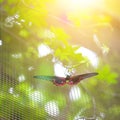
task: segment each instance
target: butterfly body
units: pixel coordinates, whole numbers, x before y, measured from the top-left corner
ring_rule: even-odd
[[[34,76],[34,78],[46,80],[48,80],[52,82],[54,83],[52,84],[55,84],[57,86],[62,86],[66,84],[73,85],[78,84],[81,80],[94,76],[99,74],[97,73],[87,73],[85,74],[78,75],[74,76],[70,76],[68,75],[65,77],[51,76],[40,76],[42,75],[38,76]]]

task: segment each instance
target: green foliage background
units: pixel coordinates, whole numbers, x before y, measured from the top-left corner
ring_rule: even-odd
[[[116,16],[108,13],[112,12],[110,11],[95,10],[92,15],[80,12],[79,9],[76,9],[72,12],[65,11],[56,5],[56,0],[31,1],[33,0],[0,0],[0,39],[2,44],[0,46],[0,119],[3,120],[73,120],[81,119],[110,120],[120,120],[120,92],[119,87],[120,81],[119,76],[120,68],[119,61],[120,59],[119,54],[120,50],[119,45],[120,23],[119,19],[117,15],[120,11],[112,8],[116,12]],[[60,87],[54,85],[47,81],[37,80],[32,77],[36,74],[47,75],[54,75],[54,63],[51,61],[55,58],[55,63],[60,62],[65,66],[73,66],[76,74],[78,74],[97,71],[99,75],[88,80],[80,82],[76,87],[80,89],[81,96],[78,100],[72,101],[69,97],[69,93],[72,87],[67,85]],[[98,55],[99,63],[98,67],[96,68],[92,66],[88,58],[84,57],[81,53],[77,54],[76,55],[75,51],[82,46],[92,50]],[[46,112],[45,107],[46,103],[51,101],[58,105],[60,113],[56,116],[51,116]],[[38,46],[42,44],[46,45],[51,48],[53,52],[45,57],[39,57],[38,50]],[[99,37],[100,41],[98,46],[93,40],[93,35],[95,34]],[[19,76],[24,76],[21,81],[20,82]],[[103,17],[100,17],[102,13]],[[106,0],[106,5],[108,1]]]

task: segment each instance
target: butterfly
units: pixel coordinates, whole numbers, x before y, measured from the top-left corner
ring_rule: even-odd
[[[57,86],[62,86],[66,84],[73,85],[78,84],[81,80],[94,76],[98,75],[98,73],[94,73],[96,72],[92,73],[88,73],[74,76],[67,75],[66,77],[52,76],[42,76],[44,75],[32,76],[35,78],[45,80],[49,80],[50,81]]]

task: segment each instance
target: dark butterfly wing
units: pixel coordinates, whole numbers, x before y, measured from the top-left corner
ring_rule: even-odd
[[[59,77],[55,76],[55,78],[53,82],[53,84],[55,84],[57,86],[62,86],[67,83],[66,82],[66,81],[64,77]]]
[[[90,77],[98,75],[98,73],[85,73],[87,74],[77,75],[70,78],[68,84],[73,85],[78,83],[82,80]]]
[[[35,78],[43,80],[47,80],[53,82],[53,84],[55,84],[57,86],[61,86],[65,84],[66,82],[65,78],[64,77],[52,76],[32,76]]]

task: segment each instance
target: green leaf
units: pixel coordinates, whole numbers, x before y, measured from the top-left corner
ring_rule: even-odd
[[[4,0],[0,0],[0,3],[4,2],[2,1]]]
[[[110,84],[116,84],[117,82],[118,74],[114,72],[112,72],[110,66],[108,65],[106,65],[102,67],[103,68],[98,70],[99,76],[98,74],[97,78],[103,81],[105,81]]]
[[[19,35],[25,38],[27,38],[29,36],[29,32],[25,29],[22,29],[19,33]]]

